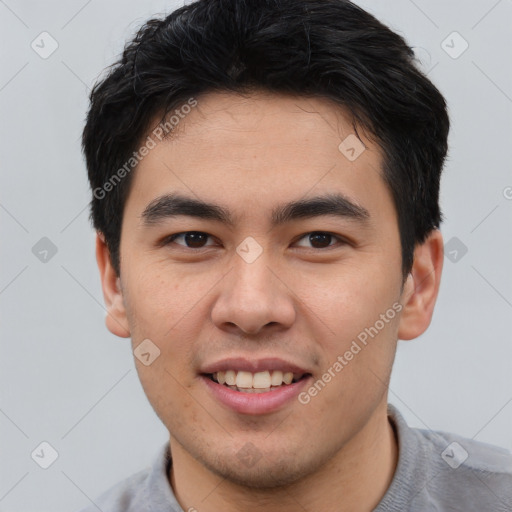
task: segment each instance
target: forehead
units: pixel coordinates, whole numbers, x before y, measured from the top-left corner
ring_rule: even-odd
[[[184,144],[208,143],[213,141],[220,146],[215,156],[226,156],[219,144],[256,149],[283,148],[283,153],[290,145],[297,151],[297,143],[301,144],[301,154],[311,155],[316,158],[314,146],[319,148],[332,144],[336,150],[340,142],[350,135],[355,135],[350,115],[340,106],[325,98],[312,98],[259,91],[244,95],[224,92],[208,93],[197,99],[197,106],[184,115],[171,115],[173,121],[169,141]],[[179,113],[186,103],[172,111]],[[363,139],[366,146],[369,141]]]
[[[250,206],[273,209],[277,199],[299,199],[305,196],[339,192],[359,204],[368,203],[368,211],[374,205],[391,199],[381,175],[381,150],[359,130],[357,138],[350,117],[339,107],[327,99],[281,95],[259,92],[244,96],[231,93],[212,93],[196,98],[197,104],[192,108],[178,109],[173,124],[174,128],[169,137],[160,141],[154,135],[157,124],[153,125],[149,137],[155,138],[156,146],[140,161],[133,177],[132,190],[136,191],[142,209],[155,198],[165,193],[182,192],[205,201],[232,203],[243,213],[249,214]]]

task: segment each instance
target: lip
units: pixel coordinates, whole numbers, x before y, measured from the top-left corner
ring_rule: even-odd
[[[298,365],[279,358],[261,358],[257,360],[240,357],[232,357],[208,364],[202,367],[199,373],[204,374],[212,374],[219,371],[226,371],[230,370],[245,371],[255,373],[267,370],[280,370],[284,372],[291,372],[295,374],[299,374],[312,373],[306,369],[302,368]]]
[[[277,389],[261,393],[246,393],[233,390],[226,386],[213,381],[206,375],[199,376],[215,399],[225,406],[234,411],[241,414],[254,415],[262,415],[271,413],[277,411],[282,408],[291,403],[310,381],[313,377],[309,374],[297,382],[287,385],[283,385]]]

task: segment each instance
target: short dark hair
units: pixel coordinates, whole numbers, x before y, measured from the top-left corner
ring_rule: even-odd
[[[244,94],[256,89],[272,92],[330,99],[350,114],[355,134],[361,126],[368,138],[378,144],[383,154],[382,176],[391,192],[397,213],[402,252],[402,270],[405,277],[412,267],[415,245],[424,242],[429,233],[440,225],[442,216],[439,204],[439,188],[441,172],[446,155],[449,120],[445,100],[439,91],[418,67],[412,50],[401,37],[361,8],[347,0],[200,0],[176,10],[163,19],[151,19],[142,26],[132,41],[127,43],[121,58],[93,88],[82,143],[92,192],[91,219],[96,230],[104,235],[115,271],[120,274],[120,237],[124,207],[133,173],[127,172],[115,175],[129,161],[150,128],[150,123],[161,114],[163,120],[176,108],[205,93],[223,91]]]

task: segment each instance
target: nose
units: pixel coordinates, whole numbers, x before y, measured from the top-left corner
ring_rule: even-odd
[[[255,335],[267,330],[284,330],[288,328],[294,323],[296,312],[293,299],[293,293],[279,274],[269,263],[268,259],[262,254],[256,261],[249,263],[236,255],[234,259],[234,266],[219,284],[219,291],[211,312],[212,322],[220,329],[237,334]]]

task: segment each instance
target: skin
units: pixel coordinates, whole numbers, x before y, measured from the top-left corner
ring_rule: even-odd
[[[135,358],[140,380],[152,406],[169,431],[173,465],[168,477],[182,509],[204,511],[372,511],[389,487],[397,464],[397,443],[386,413],[388,385],[398,339],[412,339],[423,333],[430,323],[439,287],[443,258],[443,241],[437,229],[415,250],[413,270],[404,282],[401,266],[401,250],[395,206],[379,171],[382,160],[380,148],[359,133],[367,149],[352,163],[337,148],[353,130],[349,118],[329,101],[255,92],[245,97],[229,93],[212,93],[198,99],[198,106],[183,119],[173,137],[158,144],[138,165],[124,211],[120,248],[121,258],[120,277],[115,273],[101,233],[97,238],[97,257],[108,314],[106,321],[109,330],[120,337],[131,337],[134,349],[147,337],[160,349],[160,356],[148,367]],[[348,349],[356,336],[398,302],[404,307],[307,405],[295,400],[276,412],[257,416],[233,412],[214,399],[197,373],[202,365],[235,355],[250,358],[278,357],[299,363],[317,380]],[[272,228],[269,215],[276,206],[294,200],[335,192],[341,193],[370,212],[367,223],[327,215],[301,219]],[[157,196],[173,192],[221,205],[233,212],[236,221],[231,227],[216,221],[179,216],[145,227],[140,215]],[[199,231],[211,235],[203,248],[190,248],[183,237],[164,245],[158,243],[167,236],[188,231]],[[236,253],[237,246],[249,235],[261,245],[262,254],[250,265]],[[329,232],[346,240],[330,239],[328,248],[315,246],[307,235],[313,231]],[[260,458],[252,467],[244,464],[236,454],[250,441]]]

